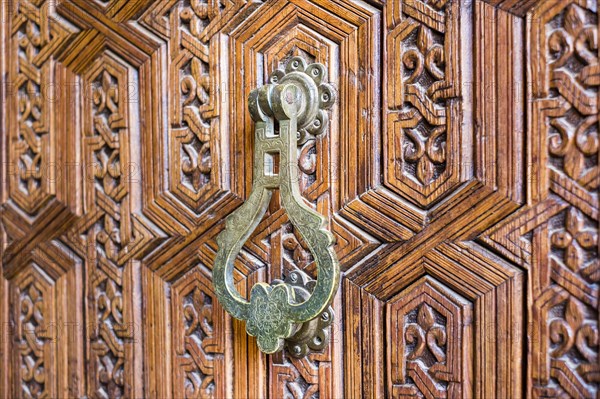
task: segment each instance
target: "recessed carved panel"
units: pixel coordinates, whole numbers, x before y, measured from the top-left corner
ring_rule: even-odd
[[[235,13],[242,15],[257,6],[243,1],[235,2],[170,0],[153,3],[140,19],[140,23],[167,41],[167,80],[156,82],[168,95],[162,105],[168,125],[168,131],[162,132],[162,126],[151,132],[154,136],[153,142],[148,144],[155,151],[145,157],[144,162],[152,172],[153,186],[146,188],[145,194],[151,217],[166,230],[178,234],[195,230],[215,215],[204,213],[212,207],[217,213],[220,206],[226,206],[234,199],[228,191],[233,177],[229,157],[225,151],[229,144],[228,128],[221,115],[229,101],[226,88],[227,76],[224,72],[227,62],[219,28],[237,23],[230,16]],[[162,221],[176,219],[182,225],[174,227]]]
[[[51,116],[54,111],[54,73],[55,69],[54,54],[65,42],[69,33],[61,24],[53,19],[50,14],[51,7],[43,1],[34,2],[26,0],[12,2],[12,15],[10,48],[11,56],[9,81],[10,109],[9,127],[11,132],[10,171],[11,180],[10,185],[11,198],[24,210],[30,214],[34,214],[47,203],[55,191],[53,185],[53,159],[56,150],[52,132]]]
[[[535,322],[533,330],[534,344],[534,363],[537,367],[534,371],[535,384],[533,391],[534,397],[593,397],[593,393],[598,387],[598,316],[597,307],[590,307],[563,289],[555,286],[547,290],[534,304],[534,312]]]
[[[226,378],[230,367],[225,363],[229,353],[226,343],[229,338],[229,329],[227,325],[231,321],[215,298],[210,279],[205,267],[201,266],[201,270],[193,270],[173,285],[171,297],[173,328],[173,348],[174,392],[183,392],[186,398],[207,397],[223,397],[227,396]]]
[[[361,360],[363,373],[352,368],[345,370],[345,381],[354,381],[345,388],[346,396],[356,395],[379,396],[386,390],[393,397],[517,397],[522,388],[520,367],[509,359],[522,356],[522,347],[518,339],[525,325],[519,314],[523,305],[521,294],[524,283],[522,272],[485,250],[472,243],[444,243],[421,258],[405,263],[401,260],[398,268],[401,279],[393,285],[388,285],[389,275],[383,274],[372,282],[382,290],[369,293],[370,287],[361,287],[347,278],[344,283],[346,317],[344,323],[346,344],[358,349],[346,353],[347,362]],[[383,350],[386,354],[385,364],[379,355]],[[385,369],[385,377],[380,374]],[[492,366],[494,373],[488,371]]]
[[[7,398],[37,398],[66,396],[70,392],[78,397],[83,395],[83,385],[80,381],[70,382],[60,376],[78,374],[82,370],[84,358],[81,335],[82,316],[77,310],[81,308],[83,294],[80,286],[81,272],[79,263],[71,265],[68,272],[54,280],[52,274],[54,266],[52,262],[70,262],[60,257],[65,254],[53,246],[57,243],[52,243],[37,251],[32,258],[26,261],[17,276],[9,280],[5,280],[0,288],[0,296],[7,306],[7,312],[2,319],[4,324],[0,333],[2,347],[0,354],[4,362],[0,387]]]
[[[18,367],[14,377],[17,381],[14,393],[17,397],[28,397],[35,398],[57,396],[57,381],[51,373],[57,369],[57,347],[53,341],[57,338],[56,334],[55,293],[52,282],[38,270],[38,266],[31,264],[25,273],[12,283],[12,303],[13,315],[12,322],[15,323],[16,333],[13,350],[15,363]]]
[[[389,31],[388,54],[396,54],[400,56],[391,56],[388,71],[390,82],[388,94],[388,107],[392,110],[387,117],[392,129],[388,134],[386,153],[388,158],[386,181],[409,199],[424,207],[439,199],[459,179],[460,164],[454,160],[461,159],[460,135],[462,131],[461,122],[461,64],[458,59],[460,44],[459,25],[468,21],[459,19],[461,3],[453,1],[424,2],[417,0],[409,0],[402,3],[399,23]]]
[[[124,340],[130,336],[123,314],[124,307],[123,288],[123,247],[130,241],[129,224],[130,213],[127,208],[127,182],[122,166],[127,164],[127,139],[128,115],[127,104],[122,88],[127,78],[126,71],[107,58],[99,61],[110,62],[109,66],[98,63],[98,69],[92,72],[88,81],[90,87],[88,105],[84,114],[88,121],[85,131],[86,160],[94,165],[93,176],[88,176],[89,183],[86,188],[90,199],[90,208],[98,206],[95,196],[109,201],[113,208],[111,212],[98,214],[98,220],[90,226],[86,245],[91,245],[92,257],[89,267],[98,262],[113,273],[108,274],[96,266],[90,289],[94,299],[90,305],[91,317],[90,321],[96,325],[92,337],[92,365],[91,376],[96,379],[92,383],[92,392],[99,396],[110,396],[121,397],[126,395],[125,388],[125,361]],[[120,148],[125,143],[125,152]]]
[[[213,66],[211,75],[210,44],[199,39],[213,17],[218,16],[220,11],[216,3],[209,9],[208,3],[195,2],[189,5],[178,4],[170,10],[171,32],[181,41],[177,44],[172,40],[170,79],[169,83],[172,105],[170,112],[171,118],[171,145],[172,171],[170,180],[176,195],[195,210],[208,199],[206,192],[209,184],[218,184],[218,175],[212,174],[214,158],[212,149],[217,143],[218,130],[212,127],[212,121],[218,114],[218,101],[217,97],[218,77],[213,73],[218,70]]]
[[[389,302],[387,306],[387,326],[391,335],[389,340],[390,344],[387,348],[391,386],[388,388],[393,397],[462,397],[462,390],[469,378],[469,368],[462,364],[462,360],[468,357],[466,351],[470,344],[464,341],[469,339],[468,325],[471,318],[472,308],[468,302],[453,294],[439,292],[437,286],[426,279],[422,279],[412,287],[408,288],[396,299]]]
[[[135,128],[131,123],[134,110],[125,88],[129,87],[132,71],[112,54],[105,54],[93,62],[83,76],[83,136],[82,145],[84,162],[88,165],[84,187],[86,218],[67,235],[70,244],[85,256],[88,275],[88,324],[91,328],[90,335],[88,382],[90,395],[105,397],[119,397],[133,395],[134,361],[134,348],[140,343],[139,324],[136,318],[135,274],[137,266],[133,259],[143,253],[156,237],[151,229],[133,213],[135,205],[131,195],[136,180],[131,174],[131,145],[135,143],[131,138]]]
[[[536,111],[543,117],[537,120],[540,128],[547,129],[548,150],[549,154],[548,160],[553,169],[562,172],[569,178],[583,186],[596,173],[598,150],[598,76],[599,72],[597,46],[598,18],[594,12],[573,3],[546,23],[542,30],[547,35],[540,42],[534,41],[535,49],[539,49],[543,56],[537,62],[538,79],[534,86],[534,95],[545,100],[536,103]],[[540,105],[547,109],[542,110]]]

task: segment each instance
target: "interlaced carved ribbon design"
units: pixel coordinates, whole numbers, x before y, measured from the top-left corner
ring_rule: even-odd
[[[253,189],[247,201],[226,219],[226,228],[217,239],[219,249],[213,271],[213,281],[217,297],[223,306],[233,317],[245,320],[247,333],[257,338],[259,348],[266,353],[273,353],[282,349],[285,340],[295,356],[306,355],[306,344],[313,349],[323,347],[323,331],[331,322],[333,315],[329,306],[339,285],[339,264],[333,248],[334,236],[325,229],[326,219],[304,203],[300,193],[297,147],[299,140],[304,140],[307,136],[321,134],[328,125],[328,115],[326,111],[335,102],[335,94],[331,86],[326,83],[326,70],[323,65],[315,63],[307,66],[303,59],[294,56],[287,64],[285,70],[276,70],[270,78],[270,83],[252,91],[249,97],[249,110],[255,123]],[[274,189],[279,189],[283,205],[292,223],[299,231],[314,257],[317,267],[317,281],[306,281],[307,276],[300,272],[295,272],[284,282],[277,280],[270,284],[258,283],[252,288],[249,302],[241,296],[235,287],[233,276],[235,258],[266,212]],[[266,161],[279,157],[279,171],[266,167]],[[306,285],[293,284],[300,279],[304,280]],[[302,335],[302,340],[294,339],[294,335]],[[307,326],[312,333],[307,335]],[[323,320],[330,321],[324,326]]]

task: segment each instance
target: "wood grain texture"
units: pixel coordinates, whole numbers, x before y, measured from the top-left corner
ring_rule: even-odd
[[[15,0],[0,2],[0,73],[2,77],[0,128],[0,398],[58,397],[375,398],[597,397],[600,391],[599,346],[598,151],[600,65],[598,59],[598,5],[596,0],[135,0]],[[305,202],[328,219],[343,274],[328,348],[300,360],[283,353],[265,357],[242,325],[224,313],[212,289],[211,272],[224,219],[249,196],[252,178],[253,125],[246,108],[249,91],[265,83],[270,73],[294,56],[325,64],[338,94],[327,133],[298,146],[298,177]],[[298,231],[291,224],[276,194],[267,213],[236,259],[234,281],[245,297],[256,282],[282,278],[296,269],[315,276],[315,261]]]

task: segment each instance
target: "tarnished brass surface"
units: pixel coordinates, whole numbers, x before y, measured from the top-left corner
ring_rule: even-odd
[[[255,123],[255,133],[253,187],[248,200],[226,219],[226,228],[217,238],[219,249],[213,270],[213,282],[217,296],[223,307],[236,318],[245,320],[247,333],[257,338],[259,348],[266,353],[273,353],[282,349],[286,340],[293,356],[303,356],[311,349],[322,349],[326,344],[327,335],[322,332],[332,322],[333,312],[329,306],[339,285],[339,264],[333,248],[334,239],[332,234],[325,229],[326,221],[324,217],[304,203],[300,193],[299,184],[297,150],[298,142],[306,140],[325,131],[328,124],[328,115],[325,110],[331,107],[335,100],[335,92],[326,82],[326,68],[320,64],[311,64],[307,66],[302,58],[294,57],[288,62],[285,71],[276,70],[270,78],[270,83],[252,91],[249,97],[249,110]],[[279,189],[282,202],[292,224],[298,229],[314,258],[317,266],[317,278],[316,283],[300,272],[283,281],[274,281],[270,284],[258,283],[252,288],[249,302],[241,296],[235,287],[233,277],[234,261],[241,248],[258,224],[266,211],[274,189]],[[265,169],[265,158],[279,153],[279,173]]]

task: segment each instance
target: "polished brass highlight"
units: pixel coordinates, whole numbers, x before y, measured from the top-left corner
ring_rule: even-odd
[[[335,103],[335,93],[330,85],[326,83],[326,67],[316,63],[308,65],[300,57],[294,57],[287,63],[285,71],[277,69],[270,78],[270,83],[252,91],[249,97],[249,110],[255,123],[253,186],[249,199],[226,219],[226,228],[217,238],[219,249],[213,270],[213,282],[216,294],[223,307],[234,317],[245,321],[248,334],[256,337],[260,350],[266,353],[274,353],[283,349],[285,343],[291,355],[297,357],[305,356],[311,350],[321,350],[328,342],[328,328],[334,317],[330,305],[339,285],[339,264],[333,248],[334,236],[325,229],[327,220],[302,200],[299,184],[297,150],[298,144],[324,132],[328,124],[327,110]],[[292,224],[297,228],[313,256],[317,266],[317,281],[312,280],[300,271],[292,272],[284,281],[276,280],[270,284],[258,283],[251,290],[249,302],[241,296],[235,287],[233,278],[234,260],[245,242],[259,223],[266,211],[274,189],[279,189],[283,205]],[[265,161],[279,154],[280,171],[265,167]]]

